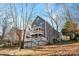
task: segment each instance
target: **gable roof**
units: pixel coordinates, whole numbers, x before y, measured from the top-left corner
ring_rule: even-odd
[[[42,18],[43,17],[37,16],[32,23],[32,24],[36,21],[37,21],[38,18],[42,20],[42,21],[46,21]]]
[[[33,24],[37,19],[38,18],[43,21],[45,22],[53,29],[52,27],[46,20],[39,16],[37,16],[31,25],[33,25]]]
[[[37,16],[31,25],[32,27],[33,25],[37,20],[37,18],[38,18],[43,21],[46,22],[47,25],[54,31],[58,33],[60,33],[54,29],[46,20],[39,16]]]

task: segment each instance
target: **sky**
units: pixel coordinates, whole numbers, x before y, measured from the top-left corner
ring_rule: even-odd
[[[48,22],[51,26],[51,22],[49,16],[48,18],[46,11],[45,13],[46,9],[46,6],[48,5],[42,3],[36,4],[35,5],[35,6],[32,18],[31,19],[32,22],[34,20],[36,16],[40,16],[41,17],[47,21],[48,21]],[[57,14],[57,11],[58,13],[60,16],[60,17],[64,18],[64,15],[63,15],[65,12],[64,8],[62,4],[49,4],[48,8],[50,9],[51,7],[53,11],[52,15],[54,19],[55,18]],[[72,16],[72,18],[79,18],[79,15],[78,17],[79,13],[77,9],[76,11],[76,6],[79,4],[74,3],[68,4],[70,3],[64,5],[67,6],[69,9],[69,11]],[[7,11],[8,14],[10,10],[8,9],[10,8],[9,4],[0,4],[0,32],[2,32],[2,19],[4,16],[4,11]],[[24,13],[21,13],[22,9],[21,6],[22,8],[22,4],[18,3],[20,4],[17,3],[16,5],[15,3],[16,9],[17,12],[16,12],[18,16],[18,19],[20,19],[22,25],[23,22],[21,18],[22,15],[20,14],[25,14],[26,12],[25,13],[26,9],[25,10],[26,6],[25,7],[26,4],[23,4],[23,9],[24,7],[23,12]],[[28,14],[29,16],[32,6],[32,4],[28,4],[29,5],[27,9],[28,10]],[[64,23],[64,19],[62,19],[61,26],[60,27],[60,31],[61,29],[63,26],[62,26]],[[12,11],[14,9],[13,4],[11,4],[13,8],[12,7]],[[56,26],[54,23],[54,28]],[[34,4],[33,3],[33,5],[34,5]],[[78,5],[78,7],[79,7],[79,6]]]

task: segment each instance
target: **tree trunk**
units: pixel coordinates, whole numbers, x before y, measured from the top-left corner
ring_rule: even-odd
[[[23,33],[23,35],[22,40],[20,44],[21,44],[20,47],[20,49],[24,49],[24,41],[26,32],[26,28]]]
[[[70,40],[72,40],[72,35],[70,35]]]
[[[5,31],[4,29],[3,32],[1,39],[5,47],[6,45],[6,44],[4,40],[2,39],[4,39]]]

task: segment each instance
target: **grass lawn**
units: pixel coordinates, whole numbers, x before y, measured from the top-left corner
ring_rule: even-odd
[[[33,48],[31,48],[27,49],[29,48],[23,49],[22,48],[20,52],[17,48],[4,48],[6,49],[0,48],[0,55],[11,55],[24,56],[62,56],[62,55],[66,56],[66,55],[70,56],[75,55],[79,55],[79,42],[70,41],[66,42],[68,41],[64,41],[62,42],[57,44],[51,45],[38,46]],[[69,42],[69,43],[68,44],[68,42]]]

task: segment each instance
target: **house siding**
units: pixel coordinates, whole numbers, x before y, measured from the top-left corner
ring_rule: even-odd
[[[53,44],[54,43],[53,39],[57,39],[59,36],[59,32],[58,32],[52,28],[52,26],[46,21],[42,18],[38,16],[37,16],[33,23],[32,22],[32,27],[33,29],[34,25],[39,26],[40,23],[44,23],[40,26],[44,29],[44,37],[46,37],[48,41],[48,43]]]

